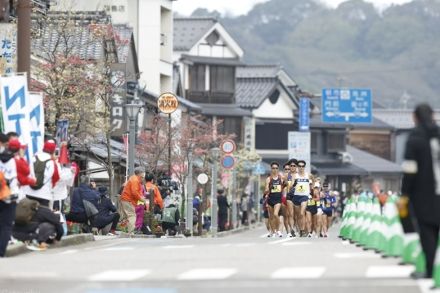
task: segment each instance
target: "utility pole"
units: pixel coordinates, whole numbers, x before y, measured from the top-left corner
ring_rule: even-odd
[[[17,15],[18,19],[17,34],[17,53],[18,57],[17,72],[26,72],[28,81],[28,86],[30,79],[30,65],[31,43],[31,0],[18,0],[17,3]]]

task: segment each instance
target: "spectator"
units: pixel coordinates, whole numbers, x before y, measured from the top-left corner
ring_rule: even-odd
[[[26,199],[27,200],[36,202],[36,209],[30,221],[26,223],[15,223],[13,231],[13,236],[19,240],[27,243],[28,249],[35,250],[45,250],[48,246],[50,244],[61,239],[64,232],[59,215],[54,213],[47,207],[39,205],[37,201]],[[21,202],[18,207],[17,214],[19,211]]]
[[[230,206],[225,195],[223,194],[224,190],[219,188],[217,197],[218,207],[218,221],[219,231],[225,231],[228,215],[228,209]]]
[[[243,193],[241,200],[241,204],[240,209],[241,207],[242,215],[241,224],[244,225],[249,225],[248,218],[249,200],[247,194],[245,193]]]
[[[53,188],[60,178],[58,167],[55,161],[54,155],[56,148],[56,144],[54,140],[47,140],[44,144],[43,151],[36,154],[33,160],[34,174],[32,174],[37,180],[36,184],[32,186],[25,186],[23,189],[24,192],[29,199],[37,200],[40,204],[44,206],[49,207],[51,201],[53,201],[53,195],[52,190]]]
[[[149,173],[145,176],[146,184],[145,182],[146,197],[149,201],[150,199],[149,205],[150,203],[149,211],[153,210],[156,214],[162,210],[163,208],[163,200],[161,196],[161,194],[158,187],[153,183],[154,177],[153,173]],[[152,200],[153,198],[153,203],[151,203],[151,198]]]
[[[97,192],[90,188],[90,178],[86,175],[82,175],[80,178],[80,185],[74,189],[71,200],[71,206],[69,214],[66,215],[66,220],[68,221],[85,224],[85,229],[88,233],[94,219],[87,216],[86,210],[84,206],[83,199],[88,201],[96,206],[100,197]]]
[[[119,211],[122,220],[127,222],[128,233],[133,233],[135,226],[136,218],[135,207],[139,201],[145,202],[145,200],[142,196],[142,189],[141,185],[142,183],[142,179],[145,175],[145,169],[141,167],[137,167],[134,171],[134,175],[131,176],[127,182],[123,190],[120,198]]]
[[[115,235],[116,229],[120,216],[116,208],[112,202],[108,195],[107,188],[101,185],[98,189],[100,196],[97,206],[96,206],[99,212],[95,218],[93,226],[101,230],[107,226],[111,224],[110,232],[106,235]]]
[[[413,273],[412,278],[432,278],[434,263],[438,242],[440,226],[440,130],[436,124],[433,115],[433,111],[429,105],[425,104],[421,104],[416,107],[413,117],[416,126],[410,133],[407,140],[403,164],[402,165],[404,173],[402,185],[402,197],[399,202],[399,212],[402,218],[408,218],[409,211],[413,210],[415,218],[417,219],[422,249],[424,253],[426,264],[426,270],[425,274]],[[408,206],[408,198],[412,208],[411,210]]]
[[[14,156],[10,151],[6,150],[6,145],[8,141],[8,137],[4,134],[0,132],[0,171],[3,172],[4,179],[9,181],[9,192],[6,190],[5,194],[0,196],[0,257],[4,256],[6,252],[6,248],[11,238],[13,224],[15,217],[16,200],[19,192],[18,185],[16,165],[13,158]]]
[[[162,228],[165,233],[172,236],[176,234],[179,225],[180,215],[178,208],[176,206],[175,202],[171,202],[169,205],[164,208],[162,215]]]

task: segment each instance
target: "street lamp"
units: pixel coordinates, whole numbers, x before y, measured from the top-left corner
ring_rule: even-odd
[[[129,134],[128,157],[128,176],[131,176],[134,172],[134,168],[135,146],[135,133],[136,123],[137,117],[143,104],[137,103],[135,101],[125,105],[126,112],[129,120]]]
[[[212,182],[211,191],[211,230],[214,236],[217,232],[218,226],[218,216],[217,197],[216,199],[217,193],[217,162],[219,158],[220,154],[220,149],[217,147],[213,147],[215,148],[210,149],[210,151],[212,159],[212,173],[211,184]]]
[[[193,180],[192,176],[193,162],[193,155],[192,146],[190,146],[188,150],[188,165],[187,186],[187,213],[186,217],[187,231],[188,229],[192,235],[193,232],[193,202],[192,204],[193,198]]]

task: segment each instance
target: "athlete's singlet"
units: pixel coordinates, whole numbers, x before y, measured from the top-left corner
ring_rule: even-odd
[[[295,196],[307,196],[311,193],[310,186],[311,181],[310,183],[309,175],[307,173],[303,175],[305,176],[301,176],[298,174],[296,174],[295,181],[296,179]]]

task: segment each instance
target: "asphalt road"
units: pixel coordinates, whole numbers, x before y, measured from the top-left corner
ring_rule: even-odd
[[[270,290],[296,292],[375,292],[398,293],[415,292],[435,292],[427,290],[431,285],[430,281],[417,282],[407,278],[413,267],[398,265],[398,259],[385,259],[370,251],[365,251],[334,236],[336,231],[331,231],[332,237],[324,239],[306,238],[264,238],[265,232],[263,228],[221,238],[151,239],[111,239],[92,242],[82,245],[52,249],[42,252],[33,252],[10,258],[0,259],[0,293],[36,292],[124,292],[131,293],[146,292],[151,293],[210,292],[266,292]]]

